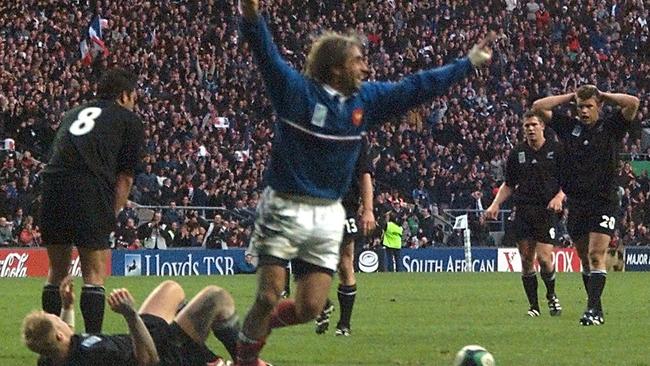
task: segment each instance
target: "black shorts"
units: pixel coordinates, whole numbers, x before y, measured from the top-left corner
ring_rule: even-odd
[[[344,245],[357,238],[361,236],[361,231],[359,226],[358,217],[356,216],[346,217],[344,224],[344,233],[342,243]]]
[[[616,229],[619,209],[617,204],[609,202],[605,202],[601,204],[596,204],[592,202],[586,203],[572,203],[569,201],[568,209],[569,209],[567,224],[568,230],[571,237],[574,241],[579,240],[592,232],[605,234],[611,237]]]
[[[507,227],[506,232],[510,241],[515,244],[523,240],[533,240],[540,243],[544,243],[556,245],[559,244],[556,232],[556,227],[559,220],[559,214],[548,210],[545,206],[519,205],[514,213],[514,218]]]
[[[361,229],[359,226],[358,214],[359,206],[344,206],[346,213],[346,218],[344,224],[344,232],[342,244],[343,245],[361,236]]]
[[[78,247],[83,247],[99,249],[110,249],[109,235],[114,229],[116,220],[113,206],[114,198],[103,188],[91,180],[84,180],[65,178],[55,179],[44,177],[42,198],[41,219],[41,231],[44,245],[74,245]]]
[[[208,349],[205,345],[197,343],[192,339],[175,323],[169,324],[163,319],[157,316],[149,314],[141,314],[144,323],[151,335],[157,350],[160,360],[159,366],[204,366],[208,363],[213,361],[218,357]]]

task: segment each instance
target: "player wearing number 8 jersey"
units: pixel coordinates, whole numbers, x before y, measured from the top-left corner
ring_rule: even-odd
[[[98,87],[98,99],[72,109],[64,115],[51,149],[51,157],[43,173],[43,198],[41,218],[43,241],[47,248],[50,265],[47,282],[42,291],[42,305],[46,312],[58,315],[62,309],[58,291],[59,285],[67,275],[71,261],[71,249],[75,245],[79,252],[84,283],[80,300],[80,305],[87,333],[99,333],[102,327],[105,299],[103,286],[106,272],[106,260],[110,252],[109,236],[114,227],[116,215],[126,202],[133,180],[133,173],[139,158],[144,136],[142,122],[133,111],[136,99],[136,77],[127,71],[117,69],[107,71],[100,81]]]
[[[493,202],[484,213],[487,218],[496,219],[500,206],[508,197],[513,196],[514,217],[506,229],[507,236],[517,243],[522,265],[522,283],[529,302],[528,316],[537,317],[540,313],[537,291],[538,285],[534,262],[536,257],[540,267],[540,275],[547,289],[546,296],[551,316],[559,316],[562,310],[555,291],[555,267],[553,261],[553,244],[557,243],[555,235],[555,229],[565,196],[560,187],[560,176],[561,163],[564,154],[561,145],[546,133],[542,115],[527,111],[523,118],[523,127],[526,142],[519,145],[511,151],[506,166],[506,180],[501,186]]]
[[[542,113],[565,146],[567,155],[562,186],[568,198],[567,205],[569,209],[568,228],[582,262],[583,268],[583,279],[588,295],[588,307],[579,322],[583,325],[600,325],[604,322],[601,298],[606,279],[606,252],[615,227],[618,202],[616,194],[617,187],[615,183],[619,158],[618,155],[621,143],[635,117],[639,104],[639,99],[631,95],[601,92],[594,85],[584,85],[574,93],[543,98],[534,102],[533,109]],[[560,113],[552,113],[555,107],[575,100],[577,108],[577,117],[570,117]],[[600,111],[605,101],[617,106],[613,113],[601,116]]]

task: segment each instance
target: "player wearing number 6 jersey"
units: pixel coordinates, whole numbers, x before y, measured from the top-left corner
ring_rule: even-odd
[[[506,180],[501,186],[493,202],[484,213],[488,219],[496,219],[501,204],[513,195],[514,218],[507,227],[507,235],[517,243],[522,265],[522,283],[529,302],[528,316],[537,317],[540,313],[537,291],[538,284],[534,264],[536,256],[539,263],[540,275],[547,289],[546,296],[551,316],[559,316],[562,310],[555,291],[555,267],[553,261],[553,244],[557,243],[555,229],[565,196],[560,187],[559,175],[564,154],[561,145],[552,138],[546,138],[543,117],[539,114],[528,112],[523,116],[523,127],[526,142],[519,145],[511,151],[506,166]]]
[[[107,271],[106,260],[110,253],[109,234],[114,229],[116,215],[126,202],[133,180],[134,169],[139,160],[144,137],[142,122],[133,111],[136,99],[136,76],[124,70],[115,69],[106,72],[98,84],[98,99],[72,109],[64,115],[52,147],[50,160],[43,173],[43,198],[41,220],[43,241],[47,248],[50,265],[47,282],[42,291],[42,306],[46,312],[57,315],[62,311],[58,288],[61,281],[67,276],[71,260],[71,247],[76,246],[79,252],[84,285],[81,292],[80,305],[87,333],[100,333],[103,321],[105,298],[103,285]]]
[[[569,209],[568,228],[582,262],[583,268],[583,279],[588,295],[588,306],[580,321],[581,326],[600,325],[604,323],[601,299],[606,279],[606,252],[616,225],[616,213],[618,209],[616,178],[620,146],[636,114],[640,100],[632,95],[602,92],[592,85],[584,85],[575,92],[562,95],[543,98],[534,102],[533,109],[542,113],[565,146],[567,155],[563,188],[568,198],[567,204]],[[577,117],[571,117],[561,113],[553,113],[554,107],[573,101],[577,104]],[[606,101],[617,106],[613,113],[601,116],[600,111]]]

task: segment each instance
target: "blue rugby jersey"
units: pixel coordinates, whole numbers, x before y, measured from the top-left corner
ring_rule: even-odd
[[[419,72],[408,76],[398,82],[364,82],[359,91],[347,98],[335,94],[331,89],[308,78],[289,66],[281,57],[263,18],[259,15],[256,20],[250,21],[242,18],[240,27],[245,40],[249,43],[265,83],[268,94],[280,121],[274,126],[274,138],[270,162],[265,178],[268,185],[276,191],[326,199],[339,199],[347,192],[354,172],[355,164],[360,152],[362,133],[371,126],[382,123],[391,117],[402,115],[410,109],[445,92],[451,84],[465,77],[473,67],[467,58],[459,59],[452,63],[439,68]]]

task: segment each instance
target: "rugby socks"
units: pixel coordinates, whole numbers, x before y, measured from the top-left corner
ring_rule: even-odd
[[[238,336],[237,347],[237,354],[235,360],[235,366],[258,366],[258,360],[259,354],[261,350],[265,344],[265,339],[258,340],[252,339],[248,337],[241,331]]]
[[[539,310],[539,305],[537,291],[538,287],[538,283],[536,275],[536,271],[531,273],[522,275],[522,281],[526,295],[528,299],[530,306],[538,310]]]
[[[85,325],[86,333],[93,334],[101,333],[102,325],[104,316],[105,300],[105,290],[103,286],[98,286],[87,284],[85,284],[81,291],[80,306]]]
[[[589,289],[588,308],[598,310],[596,311],[602,312],[601,296],[605,287],[607,271],[605,270],[591,270],[591,277],[589,283]]]
[[[341,327],[350,328],[350,321],[353,308],[355,300],[357,289],[356,284],[349,286],[339,284],[338,291],[338,298],[341,311],[340,319],[338,323],[337,327]]]
[[[230,318],[224,320],[213,324],[212,329],[214,335],[225,347],[233,360],[236,359],[237,351],[237,343],[241,326],[237,314],[233,314]]]
[[[42,307],[45,312],[59,316],[61,312],[62,303],[59,291],[59,286],[47,283],[43,288],[42,293]]]
[[[271,329],[294,325],[299,323],[296,313],[296,307],[294,299],[285,299],[278,303],[271,315],[270,322],[270,327]]]
[[[587,294],[588,296],[589,294],[589,285],[591,274],[591,273],[589,270],[583,269],[582,274],[582,278],[585,290]]]
[[[542,271],[541,270],[540,275],[547,289],[546,296],[547,299],[551,299],[555,294],[555,277],[556,279],[555,273],[557,273],[553,270],[552,272],[546,272]]]

